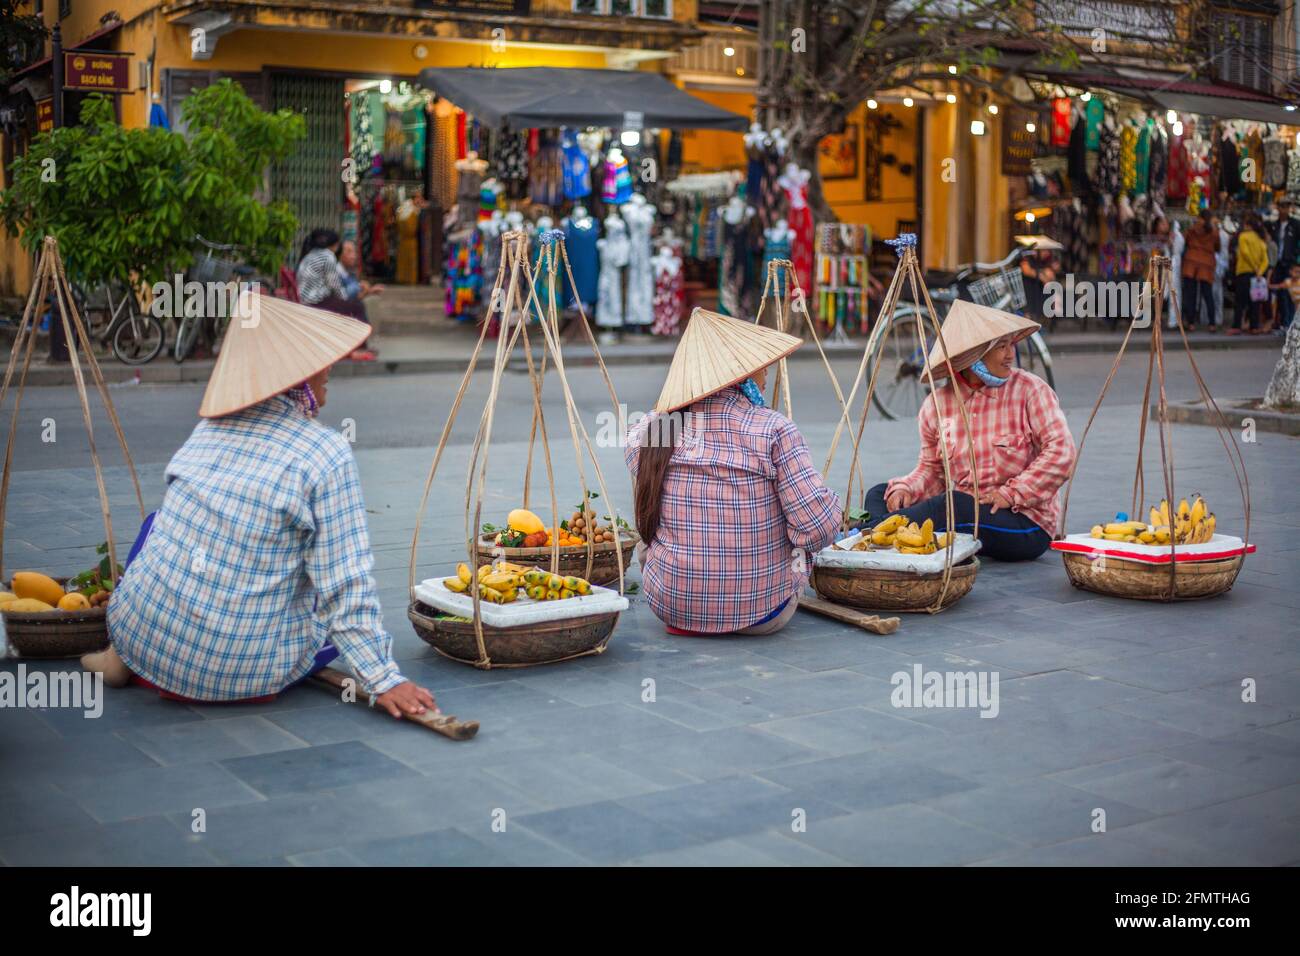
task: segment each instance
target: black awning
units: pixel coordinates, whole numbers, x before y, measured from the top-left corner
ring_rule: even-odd
[[[547,67],[525,68],[428,68],[421,71],[418,83],[490,125],[505,123],[514,128],[574,126],[623,127],[629,123],[628,113],[640,113],[643,128],[701,128],[744,131],[749,127],[749,118],[726,111],[680,90],[660,74],[638,71]]]
[[[1300,125],[1300,112],[1286,109],[1286,105],[1280,101],[1269,102],[1208,95],[1190,94],[1170,91],[1152,90],[1149,95],[1161,106],[1179,113],[1211,116],[1221,119],[1236,119],[1287,125]]]

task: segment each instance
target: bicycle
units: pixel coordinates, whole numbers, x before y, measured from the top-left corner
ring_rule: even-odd
[[[110,348],[119,361],[128,365],[143,365],[153,360],[166,346],[166,331],[159,319],[150,312],[141,310],[135,290],[113,282],[106,282],[89,291],[80,286],[73,285],[73,295],[79,311],[85,319],[89,334],[102,345]]]
[[[925,360],[934,341],[933,330],[926,325],[928,313],[916,303],[899,303],[890,317],[876,320],[890,323],[877,339],[880,367],[872,402],[885,419],[894,420],[916,417],[929,394],[929,385],[923,374]],[[1018,261],[1024,250],[1017,248],[1001,261],[991,263],[974,262],[959,268],[947,285],[928,289],[942,322],[952,302],[964,296],[980,305],[1022,314],[1026,304],[1023,280]],[[1036,331],[1016,348],[1016,365],[1039,376],[1055,389],[1052,356],[1041,331]],[[923,329],[918,337],[918,315]],[[973,279],[977,273],[990,273]]]
[[[206,291],[214,284],[225,284],[234,281],[242,283],[254,271],[229,254],[240,252],[238,245],[214,243],[196,234],[195,240],[200,248],[187,275],[187,280],[200,283]],[[192,353],[201,332],[214,351],[230,318],[227,309],[218,309],[216,314],[190,315],[182,308],[175,318],[177,325],[177,336],[173,352],[174,361],[181,363]],[[226,300],[225,305],[233,308],[234,302]],[[208,300],[205,293],[205,307]]]

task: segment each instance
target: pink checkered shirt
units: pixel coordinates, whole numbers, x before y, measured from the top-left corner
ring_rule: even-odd
[[[999,489],[1012,503],[1014,511],[1023,514],[1055,538],[1060,520],[1059,490],[1068,478],[1076,456],[1076,448],[1055,392],[1039,376],[1014,368],[1005,386],[973,389],[963,381],[960,385],[971,420],[981,495]],[[934,401],[926,401],[918,418],[921,450],[917,466],[907,475],[889,482],[886,497],[900,486],[907,489],[912,503],[944,492],[944,480]],[[945,385],[936,392],[946,432],[955,490],[972,494],[970,459],[964,425],[951,385]]]
[[[666,474],[659,529],[642,557],[643,592],[654,614],[670,626],[708,633],[728,633],[757,623],[806,585],[814,554],[834,540],[840,528],[841,508],[837,495],[825,486],[812,463],[808,446],[794,424],[775,411],[753,406],[737,387],[729,387],[688,407],[680,440]],[[644,419],[629,430],[625,457],[635,480],[641,438],[652,419]]]

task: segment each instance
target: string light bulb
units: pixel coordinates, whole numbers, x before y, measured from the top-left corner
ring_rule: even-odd
[[[956,94],[951,93],[946,94],[946,101],[950,104],[955,104],[957,100]]]
[[[1035,123],[1031,122],[1026,122],[1025,127],[1026,131],[1030,133],[1034,133],[1036,131],[1036,127]]]
[[[867,100],[867,104],[868,109],[873,110],[878,109],[878,102],[873,98]]]
[[[999,111],[999,106],[995,103],[989,103],[988,106],[988,112],[992,115],[997,115]]]
[[[972,135],[981,136],[985,134],[985,123],[981,120],[975,119],[970,122],[970,131]]]
[[[1086,102],[1090,101],[1092,94],[1088,91],[1084,91],[1080,97],[1081,101]]]
[[[912,97],[906,96],[903,101],[904,106],[910,108],[914,105],[914,101]]]

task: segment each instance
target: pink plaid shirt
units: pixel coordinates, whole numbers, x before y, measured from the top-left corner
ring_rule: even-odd
[[[753,406],[737,387],[730,387],[683,409],[683,429],[665,478],[660,527],[642,555],[643,591],[654,614],[670,626],[708,633],[728,633],[757,623],[806,585],[814,553],[831,543],[840,529],[841,507],[837,495],[824,485],[797,426],[777,412]],[[629,430],[625,455],[635,480],[641,438],[652,419],[644,419]]]
[[[1068,478],[1075,459],[1075,446],[1055,392],[1041,378],[1019,369],[1012,369],[1006,385],[973,389],[963,381],[960,385],[971,420],[981,495],[1000,489],[1014,508],[1055,538],[1060,518],[1059,490]],[[921,446],[918,465],[907,475],[889,482],[886,497],[900,487],[906,489],[912,502],[943,493],[944,483],[934,401],[926,401],[918,418]],[[970,459],[962,417],[950,384],[936,391],[945,428],[955,490],[972,494]]]

